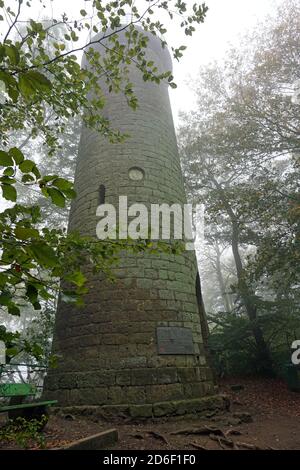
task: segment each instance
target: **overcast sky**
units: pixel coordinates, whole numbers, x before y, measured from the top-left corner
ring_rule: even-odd
[[[251,28],[266,16],[275,12],[278,5],[284,3],[284,0],[206,0],[206,3],[209,8],[205,22],[199,26],[198,31],[185,43],[189,46],[179,63],[174,64],[175,80],[178,86],[177,90],[171,90],[171,99],[175,122],[177,122],[177,117],[179,109],[188,110],[193,107],[193,95],[187,84],[189,77],[195,77],[199,69],[200,65],[207,63],[215,59],[221,59],[224,55],[230,43],[237,44],[241,35]]]

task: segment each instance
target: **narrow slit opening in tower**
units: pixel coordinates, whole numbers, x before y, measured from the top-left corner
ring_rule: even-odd
[[[104,185],[100,185],[99,187],[98,194],[98,201],[99,205],[104,204],[105,202],[105,194],[106,190]]]

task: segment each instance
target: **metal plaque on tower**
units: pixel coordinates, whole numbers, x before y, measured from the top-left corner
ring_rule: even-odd
[[[195,354],[192,333],[191,329],[183,327],[175,327],[157,327],[157,345],[159,354],[180,355],[191,355]]]

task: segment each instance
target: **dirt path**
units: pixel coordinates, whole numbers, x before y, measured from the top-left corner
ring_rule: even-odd
[[[277,380],[245,379],[224,380],[220,385],[220,390],[229,396],[232,404],[230,411],[221,415],[204,418],[188,419],[179,418],[163,419],[138,423],[134,423],[94,421],[70,416],[66,419],[52,416],[44,432],[47,447],[52,448],[115,426],[119,434],[119,441],[115,449],[126,450],[167,450],[226,449],[300,449],[300,394],[289,392],[284,383]],[[2,442],[0,448],[16,448],[18,447]],[[183,434],[174,434],[183,429],[189,429],[189,433]],[[232,385],[240,385],[241,389],[237,391],[232,390]],[[196,428],[198,433],[193,433]]]

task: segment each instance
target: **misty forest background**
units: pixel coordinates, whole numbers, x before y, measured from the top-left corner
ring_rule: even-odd
[[[198,254],[203,296],[210,329],[211,354],[218,376],[262,374],[267,375],[282,375],[285,366],[290,360],[292,342],[300,337],[299,221],[300,211],[299,179],[300,151],[300,54],[300,7],[297,1],[287,0],[273,17],[268,18],[244,36],[237,47],[230,48],[223,60],[202,67],[190,83],[196,97],[193,112],[181,113],[178,140],[189,203],[205,204],[205,241]],[[59,149],[49,158],[47,150],[38,137],[34,139],[24,129],[12,135],[12,145],[29,154],[46,173],[69,179],[73,179],[81,122],[79,115],[69,119],[63,133],[58,137]],[[19,315],[8,315],[4,306],[0,312],[0,323],[9,331],[20,333],[20,338],[35,345],[40,355],[39,361],[45,363],[49,360],[56,303],[55,295],[41,302],[41,311],[25,304]],[[67,229],[68,207],[54,206],[30,186],[18,185],[18,196],[22,204],[40,206],[42,211],[42,227]],[[45,109],[46,126],[55,125],[55,116],[51,108]],[[31,362],[37,360],[23,351],[13,360]],[[61,40],[64,36],[64,27],[57,26],[52,32]]]

